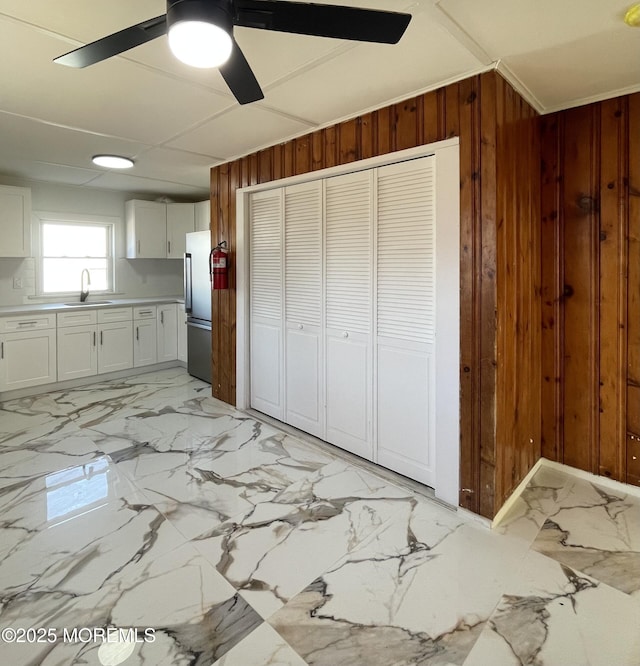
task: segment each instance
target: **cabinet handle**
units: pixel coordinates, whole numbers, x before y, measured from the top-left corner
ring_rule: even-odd
[[[3,342],[1,343],[0,344],[0,359],[4,359],[4,342]]]
[[[100,343],[102,347],[103,344],[103,331],[101,331],[100,336]]]
[[[96,344],[96,333],[94,330],[93,335],[93,345],[95,348]]]
[[[171,241],[168,241],[168,252],[167,252],[170,256],[171,252]]]
[[[137,240],[137,253],[140,254],[141,248],[141,241],[139,240]]]
[[[161,311],[160,316],[161,314],[161,324],[164,325],[164,311]]]
[[[140,327],[136,326],[136,340],[139,341],[139,328]]]
[[[343,337],[348,339],[349,335],[348,331],[344,331],[343,333]]]
[[[35,321],[26,321],[18,322],[18,326],[29,326],[36,325],[38,322],[34,320]]]
[[[141,310],[139,313],[140,316],[151,315],[151,310]]]

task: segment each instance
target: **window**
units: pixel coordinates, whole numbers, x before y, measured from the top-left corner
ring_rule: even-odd
[[[82,270],[88,269],[90,277],[89,290],[93,293],[98,292],[113,291],[113,223],[106,223],[102,221],[57,219],[52,219],[53,215],[45,215],[41,216],[40,233],[40,291],[42,295],[75,292],[80,291]]]

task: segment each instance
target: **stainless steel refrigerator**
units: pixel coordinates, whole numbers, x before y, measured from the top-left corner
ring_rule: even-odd
[[[185,308],[187,316],[187,366],[190,374],[211,384],[211,293],[210,266],[211,240],[209,231],[202,231],[186,234],[186,250],[184,258],[184,286]]]

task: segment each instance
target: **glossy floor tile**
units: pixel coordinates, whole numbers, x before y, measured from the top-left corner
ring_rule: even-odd
[[[355,666],[462,665],[466,666],[608,664],[640,666],[640,502],[637,497],[595,485],[556,468],[542,467],[494,531],[433,501],[413,485],[325,446],[297,437],[209,397],[210,387],[177,368],[3,403],[0,407],[0,630],[0,664],[26,665],[44,664],[250,666],[350,665]]]

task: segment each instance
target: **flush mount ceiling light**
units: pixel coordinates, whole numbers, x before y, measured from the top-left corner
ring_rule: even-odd
[[[632,27],[640,27],[640,3],[631,6],[627,11],[625,15],[624,20],[626,24]]]
[[[113,155],[106,155],[96,155],[92,157],[93,163],[99,166],[107,168],[124,169],[132,167],[134,165],[134,161],[129,158]]]
[[[218,67],[221,75],[240,104],[247,104],[265,98],[260,85],[233,35],[233,27],[238,26],[255,29],[385,44],[397,44],[411,21],[411,14],[346,6],[282,0],[166,0],[167,13],[121,30],[56,58],[54,62],[70,67],[81,68],[101,62],[169,33],[170,49],[185,63],[199,67]],[[198,34],[204,37],[204,53],[195,44],[202,41]]]

